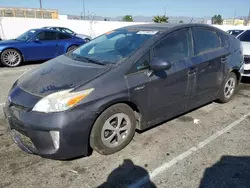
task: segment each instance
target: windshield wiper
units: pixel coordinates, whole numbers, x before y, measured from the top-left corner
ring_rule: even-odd
[[[78,55],[73,55],[72,53],[72,56],[75,60],[88,61],[88,62],[100,65],[106,65],[106,63],[105,62],[101,62],[90,58]]]

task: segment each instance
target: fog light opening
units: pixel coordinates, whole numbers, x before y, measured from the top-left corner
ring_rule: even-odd
[[[53,143],[55,149],[59,149],[60,137],[59,131],[50,131],[50,133]]]

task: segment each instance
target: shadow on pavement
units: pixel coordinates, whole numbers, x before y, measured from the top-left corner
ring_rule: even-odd
[[[242,78],[241,82],[246,84],[250,84],[250,77],[242,77]]]
[[[106,182],[99,186],[97,187],[100,188],[124,188],[130,186],[141,179],[146,177],[148,180],[145,184],[140,186],[140,187],[147,188],[156,188],[156,186],[150,181],[148,171],[142,167],[138,166],[137,166],[129,159],[125,159],[122,165],[121,165],[117,168],[111,172],[106,181]]]
[[[200,184],[200,188],[249,188],[250,186],[250,157],[242,157],[228,156],[224,156],[220,159],[221,160],[211,167],[206,169],[203,177]]]

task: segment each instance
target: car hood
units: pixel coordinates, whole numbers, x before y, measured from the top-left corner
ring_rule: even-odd
[[[69,58],[64,55],[62,55],[43,64],[38,68],[32,71],[25,74],[18,80],[17,85],[19,87],[23,90],[29,93],[39,96],[43,97],[55,92],[59,91],[78,87],[108,71],[111,67],[107,65],[107,66],[98,65],[86,62],[80,62]]]
[[[76,36],[82,38],[83,39],[87,38],[91,39],[91,37],[87,35],[81,34],[76,34]]]
[[[241,42],[243,47],[243,54],[246,55],[250,55],[250,42]]]

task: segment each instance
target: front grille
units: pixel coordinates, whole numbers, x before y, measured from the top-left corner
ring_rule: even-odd
[[[250,64],[250,55],[244,55],[244,58],[245,64]]]
[[[243,74],[247,74],[245,75],[250,74],[250,70],[244,70]]]

